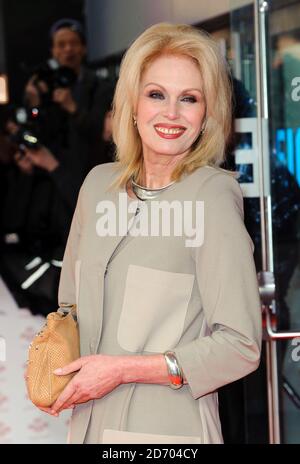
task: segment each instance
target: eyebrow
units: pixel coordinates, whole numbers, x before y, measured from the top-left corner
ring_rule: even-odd
[[[197,88],[187,88],[189,89],[185,89],[180,93],[184,93],[190,91],[196,91],[202,94],[203,94],[203,91],[201,89]],[[144,86],[144,89],[148,86],[152,85],[160,87],[166,91],[166,90],[162,85],[152,82],[148,83]]]

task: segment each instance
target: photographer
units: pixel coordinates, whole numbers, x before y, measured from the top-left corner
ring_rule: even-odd
[[[23,125],[19,120],[17,134],[12,134],[19,148],[13,159],[24,178],[30,180],[31,189],[28,198],[25,221],[20,231],[21,239],[17,249],[8,245],[2,258],[2,267],[6,280],[20,305],[29,307],[33,313],[47,313],[55,308],[60,266],[71,221],[81,183],[89,170],[101,161],[102,147],[103,123],[111,93],[108,86],[99,80],[95,74],[82,65],[85,54],[85,40],[81,25],[76,21],[67,19],[56,22],[52,27],[50,33],[52,44],[51,50],[53,61],[37,68],[26,84],[24,95],[26,121]],[[6,211],[14,211],[14,206],[23,192],[21,188],[7,207]],[[10,228],[6,227],[6,232],[15,232]]]
[[[28,107],[37,107],[40,114],[38,123],[43,144],[49,149],[40,151],[37,157],[32,151],[29,155],[33,164],[47,170],[63,195],[66,190],[66,182],[71,186],[67,201],[74,209],[79,187],[88,171],[101,160],[98,157],[103,143],[102,136],[102,130],[107,103],[111,92],[108,84],[101,82],[93,72],[85,68],[82,64],[86,53],[84,33],[80,23],[71,19],[63,19],[58,21],[51,27],[50,34],[52,45],[51,50],[52,56],[59,68],[50,69],[40,68],[29,80],[25,89],[25,100]],[[75,78],[70,74],[66,76],[66,69],[73,71]],[[51,162],[49,150],[58,163]]]

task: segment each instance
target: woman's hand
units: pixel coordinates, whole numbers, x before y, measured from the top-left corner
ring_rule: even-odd
[[[52,408],[47,407],[43,407],[39,406],[38,409],[39,409],[43,412],[45,412],[50,415],[53,416],[57,417],[60,415],[57,413],[53,414],[52,409]],[[75,405],[71,405],[67,408],[64,409],[74,409]]]
[[[43,412],[45,412],[49,414],[49,415],[53,415],[58,416],[58,414],[53,414],[52,409],[53,408],[48,407],[36,406]],[[27,389],[28,392],[27,381],[28,383],[28,366],[24,373],[24,378]],[[74,409],[75,406],[73,404],[69,406],[69,409]],[[28,394],[29,396],[29,393]]]
[[[91,355],[82,357],[60,369],[53,371],[57,375],[66,375],[78,371],[52,406],[51,411],[51,415],[57,415],[63,410],[71,407],[76,404],[83,403],[93,399],[101,398],[113,390],[122,383],[122,357],[118,356],[98,355]]]

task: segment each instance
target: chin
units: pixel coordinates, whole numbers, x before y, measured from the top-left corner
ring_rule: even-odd
[[[181,150],[176,149],[170,150],[171,149],[159,150],[156,152],[159,153],[163,155],[174,156],[179,156],[186,152],[188,149],[186,148]]]
[[[170,151],[166,150],[164,151],[162,151],[164,150],[156,151],[154,152],[158,155],[171,156],[176,156],[182,154],[180,153],[176,151],[177,152],[173,151],[175,152],[168,150]]]

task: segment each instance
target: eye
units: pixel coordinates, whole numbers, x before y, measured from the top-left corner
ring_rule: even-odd
[[[160,100],[164,98],[163,94],[161,92],[157,91],[152,91],[149,93],[149,97],[155,99],[160,99]]]
[[[181,99],[184,101],[190,103],[195,103],[197,101],[196,97],[192,96],[185,96]]]

